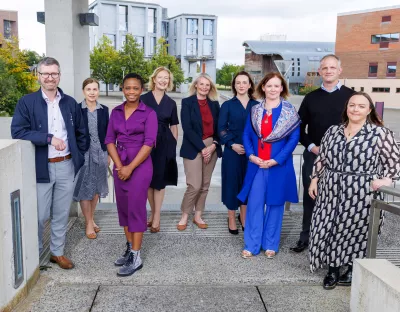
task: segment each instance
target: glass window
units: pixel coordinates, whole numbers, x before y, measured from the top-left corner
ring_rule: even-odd
[[[151,37],[150,40],[150,54],[155,54],[156,52],[156,37]]]
[[[396,88],[396,93],[400,93],[400,88]]]
[[[360,91],[364,92],[362,91],[364,91],[364,87],[360,87]]]
[[[213,54],[213,40],[203,40],[203,55],[208,56],[214,55]]]
[[[205,20],[207,19],[203,20],[203,35],[208,36],[212,36],[213,34],[213,29],[214,21],[212,20]]]
[[[174,47],[175,55],[180,55],[180,53],[178,53],[177,40],[178,39],[174,39]]]
[[[382,16],[382,18],[381,22],[391,22],[391,16]]]
[[[152,8],[149,8],[148,11],[148,32],[151,33],[156,33],[156,9]]]
[[[112,45],[114,48],[115,50],[116,48],[116,35],[112,34],[105,34],[105,36],[111,40],[112,44]]]
[[[390,88],[380,87],[373,87],[372,90],[372,92],[383,93],[390,93]]]
[[[389,42],[390,40],[390,34],[381,34],[380,37],[380,41],[383,42]]]
[[[387,65],[386,76],[389,77],[396,77],[397,65],[397,63],[395,62],[388,62]]]
[[[379,43],[380,41],[380,35],[372,35],[371,38],[371,43],[374,44]]]
[[[143,49],[144,49],[144,37],[138,36],[134,36],[134,38],[137,44]]]
[[[126,39],[126,35],[121,35],[121,48],[125,45]]]
[[[399,42],[400,33],[394,33],[390,34],[390,41],[393,42]]]
[[[4,20],[3,24],[4,28],[4,38],[7,39],[11,39],[12,35],[11,26],[11,21],[7,20]]]
[[[169,22],[165,21],[163,21],[162,24],[162,32],[161,36],[165,38],[167,38],[169,35]]]
[[[174,36],[178,35],[177,34],[177,20],[174,20]]]
[[[372,74],[377,74],[378,70],[378,65],[371,65],[370,63],[369,68],[369,73]]]
[[[197,39],[187,39],[186,42],[186,54],[190,56],[194,56],[197,55]]]
[[[196,19],[189,19],[191,18],[187,19],[187,34],[190,35],[197,35],[198,33],[198,20]]]
[[[120,4],[119,9],[119,30],[122,31],[127,31],[128,29],[128,7],[126,6],[121,6]]]

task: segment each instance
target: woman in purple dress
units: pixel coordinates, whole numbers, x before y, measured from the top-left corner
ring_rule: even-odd
[[[146,204],[147,198],[147,193],[152,177],[153,169],[150,154],[155,144],[157,135],[158,125],[156,113],[139,100],[143,89],[144,81],[139,75],[131,73],[125,76],[123,80],[123,91],[126,101],[122,104],[114,108],[111,114],[105,141],[109,153],[114,163],[114,168],[113,172],[118,213],[120,226],[123,226],[127,241],[126,250],[122,256],[115,261],[115,266],[121,266],[117,276],[128,276],[143,267],[140,252],[143,235],[147,228]]]

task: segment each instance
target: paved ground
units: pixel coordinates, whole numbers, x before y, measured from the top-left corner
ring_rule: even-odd
[[[38,311],[174,311],[258,311],[295,312],[306,311],[341,312],[349,311],[350,288],[339,287],[332,291],[324,291],[320,285],[325,272],[321,270],[310,274],[307,253],[293,254],[289,251],[289,246],[296,241],[301,222],[301,206],[293,206],[285,214],[282,233],[280,251],[275,259],[269,260],[262,254],[249,260],[242,259],[239,254],[243,246],[243,232],[236,237],[228,234],[225,209],[220,202],[220,166],[216,166],[204,216],[211,227],[203,232],[190,224],[186,231],[178,232],[175,227],[179,219],[179,207],[185,185],[181,166],[178,187],[168,188],[161,223],[161,232],[156,234],[145,233],[142,254],[145,268],[128,278],[116,277],[117,268],[112,263],[124,248],[124,236],[119,226],[115,207],[112,203],[100,205],[96,215],[96,221],[102,229],[97,239],[90,241],[84,235],[84,222],[82,218],[71,219],[65,254],[74,260],[76,268],[70,271],[65,271],[53,265],[46,271],[42,271],[40,279],[30,296],[17,308],[17,312]],[[396,264],[400,264],[400,238],[399,217],[389,216],[379,243],[378,257],[390,259]],[[120,103],[120,98],[110,97],[99,101],[112,107]],[[399,128],[400,110],[388,115],[394,126]],[[175,97],[179,107],[181,95],[176,93]],[[300,159],[295,160],[299,169]]]
[[[87,240],[84,235],[84,219],[76,219],[68,234],[66,250],[66,255],[74,260],[76,266],[73,270],[65,271],[53,265],[46,271],[42,271],[41,277],[32,294],[15,310],[19,312],[35,311],[39,312],[52,311],[228,311],[307,312],[311,311],[326,312],[349,312],[350,288],[339,287],[331,291],[322,290],[321,283],[325,270],[310,273],[308,264],[307,253],[294,254],[289,251],[289,246],[296,240],[301,220],[301,212],[289,212],[285,214],[280,250],[275,259],[269,260],[262,254],[248,260],[242,259],[239,254],[243,244],[242,232],[237,236],[230,235],[226,228],[226,213],[207,213],[204,218],[210,223],[210,229],[203,231],[190,225],[187,231],[179,232],[174,228],[179,219],[179,213],[165,211],[162,215],[161,232],[156,234],[145,233],[142,252],[144,268],[130,277],[120,278],[116,276],[117,269],[112,263],[124,248],[124,236],[118,225],[116,209],[105,210],[97,212],[96,221],[102,229],[96,240]],[[400,218],[388,216],[380,242],[378,256],[388,258],[388,254],[400,255],[400,229],[397,225]]]

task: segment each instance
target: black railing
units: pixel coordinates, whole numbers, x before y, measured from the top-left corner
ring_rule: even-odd
[[[369,223],[368,239],[367,248],[367,258],[376,258],[377,246],[378,236],[379,232],[380,218],[381,210],[386,211],[392,213],[396,215],[400,215],[400,202],[395,202],[395,198],[400,198],[400,190],[392,187],[381,187],[378,191],[387,196],[393,196],[393,202],[388,202],[380,200],[373,199],[371,203]]]

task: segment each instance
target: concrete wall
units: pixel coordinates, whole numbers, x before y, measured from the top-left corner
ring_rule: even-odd
[[[400,269],[388,261],[383,259],[359,259],[354,262],[350,306],[351,312],[375,312],[379,311],[390,312],[396,312],[400,311]]]
[[[37,219],[37,209],[34,147],[30,142],[15,140],[0,140],[0,251],[0,311],[7,306],[10,307],[11,302],[17,297],[21,299],[21,293],[27,293],[26,289],[32,287],[32,277],[38,276],[39,256],[38,252]],[[13,246],[12,220],[10,200],[10,194],[16,190],[20,190],[21,220],[23,254],[23,262],[24,280],[20,286],[16,289],[14,287],[14,269]]]
[[[5,139],[11,139],[11,132],[10,128],[12,119],[12,117],[0,117],[0,140]]]
[[[341,82],[350,88],[354,88],[355,91],[361,91],[361,87],[363,87],[365,92],[369,94],[374,102],[385,102],[385,108],[393,108],[400,109],[400,79],[341,79]],[[372,88],[390,88],[390,93],[376,92],[372,92]]]
[[[46,55],[56,58],[60,63],[62,76],[61,77],[60,86],[66,94],[76,98],[79,103],[83,98],[81,87],[83,80],[89,77],[90,73],[89,68],[89,56],[90,52],[89,37],[89,26],[81,26],[79,19],[79,13],[88,13],[88,4],[87,0],[60,0],[56,1],[50,0],[45,0],[46,24]]]

